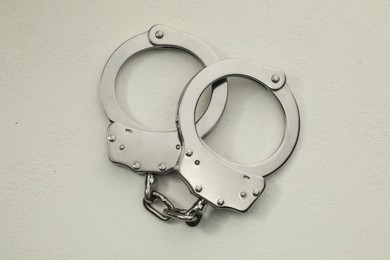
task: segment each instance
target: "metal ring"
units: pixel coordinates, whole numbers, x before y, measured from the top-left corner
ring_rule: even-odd
[[[116,49],[107,62],[102,74],[100,85],[101,100],[107,116],[112,122],[119,122],[130,127],[140,130],[155,132],[176,132],[176,128],[168,129],[154,129],[140,124],[126,115],[122,110],[117,100],[115,90],[115,83],[117,75],[120,69],[125,62],[134,55],[147,50],[159,48],[170,48],[179,49],[187,52],[192,55],[201,62],[203,66],[209,65],[219,60],[215,52],[207,45],[202,41],[192,35],[176,31],[165,26],[161,25],[154,25],[149,31],[134,37],[128,40]],[[201,136],[205,135],[215,126],[224,110],[227,96],[227,82],[225,81],[220,87],[214,88],[209,106],[200,120],[197,125],[198,130]]]
[[[154,201],[151,203],[145,200],[144,198],[143,203],[143,204],[147,210],[163,221],[167,221],[171,219],[171,217],[166,215],[163,213],[162,213],[155,208],[154,208],[153,204],[155,200],[155,199],[159,199],[160,201],[164,203],[167,208],[166,209],[172,210],[175,208],[173,204],[162,194],[159,192],[155,190],[152,191],[152,196],[155,198],[151,200]],[[166,210],[162,211],[165,212],[165,211]]]
[[[177,115],[178,121],[178,129],[183,148],[178,163],[178,171],[192,189],[193,194],[206,199],[216,207],[225,207],[245,211],[250,207],[260,194],[266,185],[262,176],[266,176],[281,167],[291,154],[295,147],[299,133],[300,122],[298,108],[294,98],[286,83],[286,78],[282,70],[270,68],[248,60],[236,59],[231,59],[218,62],[211,65],[199,72],[189,83],[179,102]],[[276,152],[264,161],[250,165],[231,162],[220,156],[213,151],[202,141],[196,129],[194,119],[196,104],[201,94],[208,85],[228,76],[237,76],[249,78],[259,83],[273,93],[283,108],[285,119],[285,131],[283,140]],[[192,150],[192,157],[185,156],[186,150]],[[201,191],[195,192],[197,185],[204,187]]]
[[[153,195],[153,191],[155,191],[157,184],[157,177],[150,173],[147,173],[145,179],[145,186],[144,199],[146,202],[150,204],[153,203],[154,198],[156,198]]]
[[[198,220],[198,216],[194,214],[192,215],[187,214],[186,215],[187,211],[183,209],[180,210],[176,209],[164,209],[164,211],[163,212],[168,216],[172,218],[173,218],[187,222],[194,222]]]

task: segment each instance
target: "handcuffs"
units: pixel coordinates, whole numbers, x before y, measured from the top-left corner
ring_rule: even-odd
[[[129,39],[116,49],[107,62],[102,73],[100,85],[101,100],[106,114],[111,123],[107,130],[108,157],[114,163],[130,168],[133,172],[145,175],[145,187],[143,203],[146,209],[163,221],[174,219],[182,220],[190,226],[195,226],[200,222],[208,204],[219,209],[225,208],[243,212],[248,210],[265,188],[264,177],[275,171],[284,164],[294,150],[299,135],[300,121],[298,108],[294,97],[286,83],[286,76],[281,70],[264,66],[249,60],[239,59],[220,60],[214,51],[199,39],[189,34],[177,31],[162,25],[154,25],[146,32]],[[176,128],[164,130],[144,126],[126,115],[121,108],[116,97],[115,86],[116,77],[123,64],[135,54],[152,49],[171,48],[185,51],[200,61],[204,68],[193,77],[184,88],[178,103],[176,119]],[[202,140],[216,125],[224,112],[228,90],[227,80],[229,76],[245,77],[255,81],[273,93],[278,100],[283,109],[285,120],[284,138],[277,151],[266,160],[251,165],[234,163],[220,156],[209,148]],[[175,207],[166,196],[157,191],[157,176],[162,174],[178,174],[188,187],[190,192],[198,199],[188,210]],[[213,86],[210,102],[203,116],[196,122],[195,117],[195,110],[201,95],[209,85]],[[154,204],[159,201],[166,206],[160,211]]]

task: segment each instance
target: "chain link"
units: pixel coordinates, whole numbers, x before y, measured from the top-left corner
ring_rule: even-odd
[[[198,199],[188,210],[175,207],[171,201],[165,196],[161,193],[156,190],[157,186],[157,180],[156,176],[150,173],[146,173],[145,190],[143,202],[144,205],[147,210],[163,221],[168,221],[173,218],[174,219],[180,220],[184,221],[187,225],[192,226],[196,226],[200,221],[207,206],[207,201],[204,199]],[[154,204],[158,201],[163,203],[165,207],[162,211],[157,209]]]

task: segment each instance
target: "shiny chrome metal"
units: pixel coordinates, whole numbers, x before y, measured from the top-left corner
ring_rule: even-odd
[[[185,221],[188,225],[192,226],[196,226],[200,221],[207,206],[207,201],[203,199],[198,199],[198,201],[194,204],[188,210],[177,208],[173,205],[168,198],[161,193],[157,191],[157,178],[154,174],[148,173],[145,180],[145,189],[143,203],[145,208],[161,220],[166,221],[172,218]],[[160,212],[154,205],[157,199],[165,204],[165,208]]]
[[[280,79],[279,75],[275,74],[271,77],[272,82],[274,83],[278,83]]]
[[[182,50],[191,54],[205,66],[209,65],[219,60],[215,52],[207,45],[202,41],[192,35],[174,30],[162,25],[154,25],[149,31],[131,38],[116,49],[107,62],[103,71],[100,84],[100,89],[101,99],[106,115],[112,123],[107,130],[108,141],[108,151],[109,157],[112,162],[121,164],[129,167],[134,171],[140,173],[150,172],[158,174],[162,174],[170,172],[174,167],[180,152],[179,140],[176,128],[168,129],[159,129],[144,126],[126,115],[122,110],[117,100],[115,90],[115,83],[117,74],[124,63],[135,54],[152,49],[165,48],[173,48]],[[210,103],[205,113],[197,123],[197,129],[200,136],[205,136],[215,125],[223,112],[227,96],[227,84],[225,80],[224,82],[213,85]],[[166,166],[163,171],[159,166],[160,162]],[[118,145],[124,145],[126,149],[118,149]],[[133,165],[136,160],[139,164],[139,167],[133,167],[138,165]],[[117,137],[112,140],[112,136]]]
[[[164,34],[162,31],[158,31],[155,33],[155,37],[159,39],[163,38]]]
[[[185,223],[189,226],[193,227],[198,225],[202,218],[207,208],[208,204],[206,200],[204,199],[198,199],[192,206],[188,211],[187,214],[191,215],[196,215],[197,217],[198,218],[194,221],[188,221]]]
[[[180,220],[187,222],[197,221],[197,216],[195,215],[187,215],[187,210],[174,208],[176,209],[164,209],[164,214],[165,214],[170,217],[175,219]]]
[[[175,219],[185,221],[187,225],[188,225],[193,227],[198,225],[202,218],[205,211],[207,207],[207,201],[203,199],[198,199],[188,210],[175,208],[173,210],[171,209],[164,209],[164,213],[168,216]]]
[[[201,185],[197,185],[195,188],[196,193],[197,192],[201,192],[203,188],[202,187]]]
[[[147,175],[146,173],[145,183],[145,187],[144,200],[149,204],[153,203],[154,199],[156,199],[152,196],[152,192],[157,189],[157,179],[154,174],[149,173]]]
[[[260,195],[260,191],[258,190],[253,190],[252,194],[254,194],[252,195],[256,197]]]
[[[199,199],[189,208],[188,213],[189,214],[191,214],[195,212],[201,212],[202,214],[204,213],[206,209],[208,204],[206,200],[204,199]]]
[[[166,169],[166,165],[162,163],[160,165],[159,163],[158,169],[161,171],[165,171]]]
[[[108,141],[113,142],[116,140],[116,136],[114,135],[109,135],[108,137]]]
[[[270,174],[283,165],[294,149],[298,138],[300,122],[298,108],[294,98],[286,83],[285,74],[280,70],[264,66],[248,60],[236,59],[231,59],[215,63],[200,71],[188,84],[179,102],[177,117],[177,124],[182,148],[176,169],[188,185],[193,195],[206,200],[214,206],[220,208],[227,208],[245,212],[254,203],[265,187],[264,176]],[[261,162],[249,165],[234,163],[223,158],[210,149],[202,140],[195,126],[195,108],[200,96],[208,85],[230,76],[237,76],[249,78],[257,82],[272,92],[282,106],[285,118],[285,129],[283,141],[275,153],[265,160]],[[203,188],[201,193],[196,193],[196,187],[201,183]],[[191,158],[184,153],[188,150],[193,150]],[[239,196],[244,193],[254,196]]]
[[[165,211],[161,212],[159,210],[154,207],[154,204],[155,200],[160,200],[164,205],[165,203],[166,209],[172,210],[176,209],[175,208],[171,202],[162,194],[155,190],[153,190],[152,193],[152,203],[150,203],[146,200],[144,198],[143,203],[144,205],[147,210],[160,219],[160,220],[167,221],[171,219],[172,218],[168,216],[163,212]]]
[[[172,169],[176,163],[180,151],[176,149],[176,144],[179,143],[178,135],[171,132],[155,132],[140,130],[131,127],[131,132],[127,131],[130,127],[120,123],[112,123],[108,128],[107,135],[116,135],[116,142],[107,142],[108,146],[108,154],[109,158],[112,162],[130,167],[134,171],[142,174],[146,172],[159,173],[166,173],[168,168]],[[120,151],[120,145],[124,145],[126,149]],[[165,169],[159,166],[164,163]]]
[[[141,168],[141,164],[138,162],[134,162],[131,167],[133,170],[139,170]]]
[[[224,200],[222,199],[218,199],[217,202],[218,206],[222,206],[224,204]]]

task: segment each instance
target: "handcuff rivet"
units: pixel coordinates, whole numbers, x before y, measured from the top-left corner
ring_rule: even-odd
[[[252,194],[254,195],[252,196],[257,196],[255,197],[259,196],[260,193],[259,190],[253,190]]]
[[[166,165],[162,163],[158,165],[158,169],[161,171],[167,170],[166,169]]]
[[[119,147],[120,150],[124,150],[125,149],[125,145],[121,144]]]
[[[200,163],[200,161],[199,160],[195,160],[194,164],[195,162],[195,165],[199,165]]]
[[[138,162],[134,162],[132,166],[133,169],[137,170],[141,168],[141,164]]]
[[[201,192],[202,190],[202,186],[201,185],[197,185],[195,188],[196,193],[197,192]]]
[[[220,207],[221,206],[224,204],[224,200],[222,199],[218,199],[217,203]]]
[[[110,142],[114,142],[116,140],[116,136],[114,135],[110,135],[109,137],[108,135],[108,139]]]
[[[180,150],[180,146],[181,147],[178,143],[176,146],[177,151],[178,150]]]
[[[187,156],[189,157],[193,155],[193,151],[191,150],[187,150],[186,153]]]
[[[160,39],[163,38],[164,34],[162,31],[157,31],[155,34],[156,38]]]
[[[278,83],[280,79],[279,75],[275,74],[273,75],[272,75],[271,79],[273,83]]]
[[[241,192],[240,195],[243,199],[244,198],[247,196],[246,192]]]

